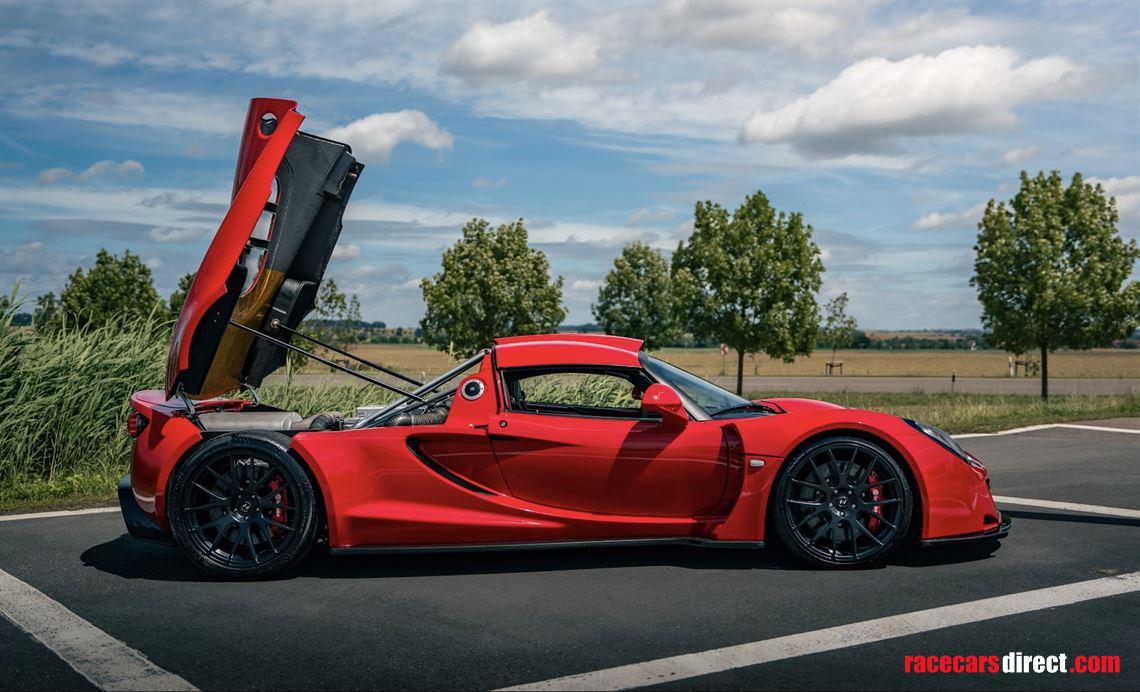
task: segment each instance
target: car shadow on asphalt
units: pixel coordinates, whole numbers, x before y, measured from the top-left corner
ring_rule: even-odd
[[[801,562],[780,545],[761,550],[704,548],[681,546],[657,546],[632,548],[598,547],[577,549],[505,551],[501,552],[329,556],[327,550],[317,549],[298,567],[279,578],[366,579],[400,578],[424,576],[465,576],[662,566],[696,570],[774,570],[790,572],[814,572],[820,570]],[[196,569],[177,548],[148,543],[124,534],[112,540],[92,547],[82,553],[81,559],[85,565],[122,578],[177,582],[220,581]],[[953,564],[986,559],[1000,546],[997,541],[983,543],[925,548],[905,546],[883,564],[872,565],[864,569],[880,569],[891,566],[918,567]]]

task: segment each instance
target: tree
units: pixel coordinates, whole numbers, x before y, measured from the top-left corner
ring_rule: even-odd
[[[125,325],[140,318],[148,317],[158,310],[165,310],[165,305],[155,290],[150,269],[137,256],[128,250],[120,257],[101,249],[97,254],[95,265],[87,272],[78,267],[70,277],[59,298],[58,309],[46,322],[57,323],[61,320],[79,327],[98,327],[110,324]],[[50,314],[55,295],[41,297],[44,315]]]
[[[673,257],[674,284],[681,313],[687,316],[688,327],[698,339],[710,337],[736,350],[738,357],[736,392],[742,393],[745,354],[761,353],[790,362],[797,356],[811,353],[819,328],[818,308],[813,295],[820,287],[823,268],[818,247],[812,240],[812,227],[805,224],[801,213],[775,212],[763,192],[756,192],[730,216],[724,208],[711,202],[696,203],[694,231],[687,244],[682,241]]]
[[[1042,172],[1032,179],[1022,171],[1020,190],[1009,204],[991,199],[979,224],[974,275],[971,279],[983,308],[982,320],[996,345],[1017,353],[1035,349],[1040,352],[1041,398],[1048,399],[1048,353],[1059,348],[1084,349],[1108,344],[1131,331],[1140,319],[1140,282],[1126,282],[1140,253],[1134,240],[1126,243],[1117,232],[1118,215],[1115,198],[1106,197],[1103,187],[1086,183],[1078,172],[1066,188],[1058,171],[1047,176]]]
[[[196,272],[192,272],[184,275],[180,278],[176,289],[171,295],[168,302],[170,312],[175,319],[178,317],[185,302],[189,290],[196,276]]]
[[[455,356],[469,356],[486,347],[497,337],[553,331],[565,319],[566,312],[562,304],[563,277],[550,281],[549,263],[544,253],[527,246],[527,229],[522,219],[493,229],[485,219],[473,219],[464,226],[462,238],[445,251],[442,259],[443,271],[421,281],[426,311],[420,323],[426,342]]]
[[[843,292],[825,304],[826,320],[822,332],[824,343],[831,346],[832,352],[832,361],[834,361],[837,349],[850,347],[854,343],[857,329],[856,320],[845,313],[848,302],[847,292]]]
[[[360,304],[356,295],[348,296],[342,292],[333,278],[327,278],[322,282],[315,300],[313,311],[303,324],[301,332],[314,338],[342,349],[359,340],[361,323]],[[295,351],[290,351],[288,355],[288,375],[291,379],[294,370],[302,368],[307,361],[307,356]]]
[[[58,304],[58,300],[53,291],[39,296],[36,300],[36,306],[33,316],[33,323],[38,327],[45,328],[56,323],[59,308]]]
[[[669,264],[661,252],[641,242],[632,242],[624,247],[599,290],[597,303],[591,307],[599,325],[608,334],[617,334],[645,339],[646,348],[655,349],[678,336],[677,317]]]

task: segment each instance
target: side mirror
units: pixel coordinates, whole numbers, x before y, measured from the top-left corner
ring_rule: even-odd
[[[656,383],[649,386],[645,391],[641,400],[642,410],[660,414],[665,424],[676,425],[685,425],[688,421],[688,416],[678,393],[667,385]]]

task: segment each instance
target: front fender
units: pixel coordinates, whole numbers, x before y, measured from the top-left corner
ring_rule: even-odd
[[[910,472],[920,497],[921,517],[921,538],[927,540],[986,532],[998,526],[1001,519],[989,489],[987,471],[971,466],[896,416],[864,410],[791,404],[790,412],[738,422],[747,459],[761,459],[763,468],[748,468],[741,499],[747,492],[753,525],[766,507],[771,490],[785,462],[806,444],[826,436],[848,434],[865,438],[887,447]],[[740,502],[723,526],[728,534],[717,538],[745,539],[739,534],[750,527],[747,518],[736,516],[741,507]],[[763,539],[764,526],[757,538]]]

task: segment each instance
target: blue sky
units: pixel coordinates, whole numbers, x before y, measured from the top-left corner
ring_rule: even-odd
[[[980,310],[969,282],[977,220],[987,199],[1011,197],[1021,168],[1083,172],[1118,198],[1123,236],[1140,239],[1140,3],[645,3],[273,3],[0,2],[0,288],[19,282],[28,297],[59,289],[75,267],[90,265],[98,248],[131,249],[148,262],[164,295],[198,262],[225,209],[244,109],[253,95],[297,99],[308,131],[342,135],[365,164],[329,275],[362,299],[365,317],[410,326],[423,314],[418,279],[438,271],[440,256],[468,218],[527,219],[532,244],[548,252],[554,272],[565,278],[568,323],[588,322],[597,287],[623,244],[639,238],[669,253],[690,232],[693,204],[706,198],[733,208],[759,188],[782,210],[801,211],[813,226],[827,266],[821,300],[846,290],[861,326],[880,329],[977,327]]]

